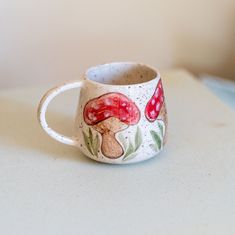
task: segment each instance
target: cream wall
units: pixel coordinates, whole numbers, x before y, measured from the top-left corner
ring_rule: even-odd
[[[111,61],[131,60],[144,62],[163,69],[178,66],[186,67],[195,73],[206,72],[235,79],[235,0],[160,0],[121,0],[117,1],[107,0],[83,0],[0,0],[0,28],[1,32],[0,41],[0,88],[6,87],[48,83],[54,84],[61,81],[78,78],[86,68],[93,65]]]

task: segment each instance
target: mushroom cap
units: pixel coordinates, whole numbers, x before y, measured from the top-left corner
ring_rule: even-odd
[[[140,112],[138,108],[135,103],[126,96],[120,93],[112,92],[110,92],[93,99],[87,102],[85,106],[83,111],[84,121],[89,125],[94,125],[111,117],[114,117],[118,119],[122,122],[128,125],[132,125],[137,124],[140,118]]]
[[[164,93],[161,79],[160,79],[154,92],[154,93],[151,98],[148,102],[145,109],[145,115],[147,119],[151,122],[155,121],[159,115],[159,114],[164,103],[165,98],[164,97]]]

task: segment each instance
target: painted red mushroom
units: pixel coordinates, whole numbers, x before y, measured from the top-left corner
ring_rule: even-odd
[[[145,115],[148,120],[148,121],[153,122],[158,118],[161,111],[163,107],[165,102],[164,101],[164,93],[161,79],[160,79],[154,92],[154,93],[148,102],[145,109]]]
[[[108,158],[115,159],[121,157],[124,153],[123,149],[119,142],[116,140],[115,135],[116,133],[128,128],[129,125],[133,125],[137,124],[140,118],[140,112],[138,108],[133,101],[121,93],[117,93],[111,92],[112,93],[107,93],[101,96],[88,101],[84,108],[83,114],[85,122],[101,134],[102,138],[101,149],[101,153]]]
[[[161,79],[160,79],[154,92],[154,93],[148,102],[145,109],[145,115],[147,119],[149,122],[153,122],[157,120],[161,120],[164,122],[165,128],[167,128],[168,122],[167,115],[167,111],[165,103],[164,93]],[[164,143],[166,140],[166,134],[164,137]]]

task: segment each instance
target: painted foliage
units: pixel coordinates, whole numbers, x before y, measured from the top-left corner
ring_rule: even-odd
[[[149,122],[153,122],[157,121],[157,123],[159,131],[151,130],[150,133],[152,137],[153,141],[154,144],[151,144],[151,146],[154,151],[158,151],[162,149],[163,145],[166,141],[166,135],[165,135],[168,122],[167,117],[167,112],[165,102],[164,92],[161,79],[160,79],[152,96],[148,102],[145,108],[145,114],[146,118]]]

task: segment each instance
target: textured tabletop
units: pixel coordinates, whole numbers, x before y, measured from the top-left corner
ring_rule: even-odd
[[[179,70],[164,73],[163,78],[169,114],[169,141],[164,151],[157,157],[142,163],[131,165],[110,165],[98,163],[88,159],[75,148],[58,143],[46,135],[39,127],[36,117],[36,107],[41,96],[48,87],[40,88],[27,88],[0,92],[0,233],[6,235],[53,235],[71,235],[75,234],[90,235],[149,235],[162,234],[166,235],[235,234],[235,114],[205,88],[187,72]],[[51,104],[48,115],[49,123],[58,130],[68,135],[72,133],[73,114],[76,108],[78,92],[75,90],[62,95]]]

